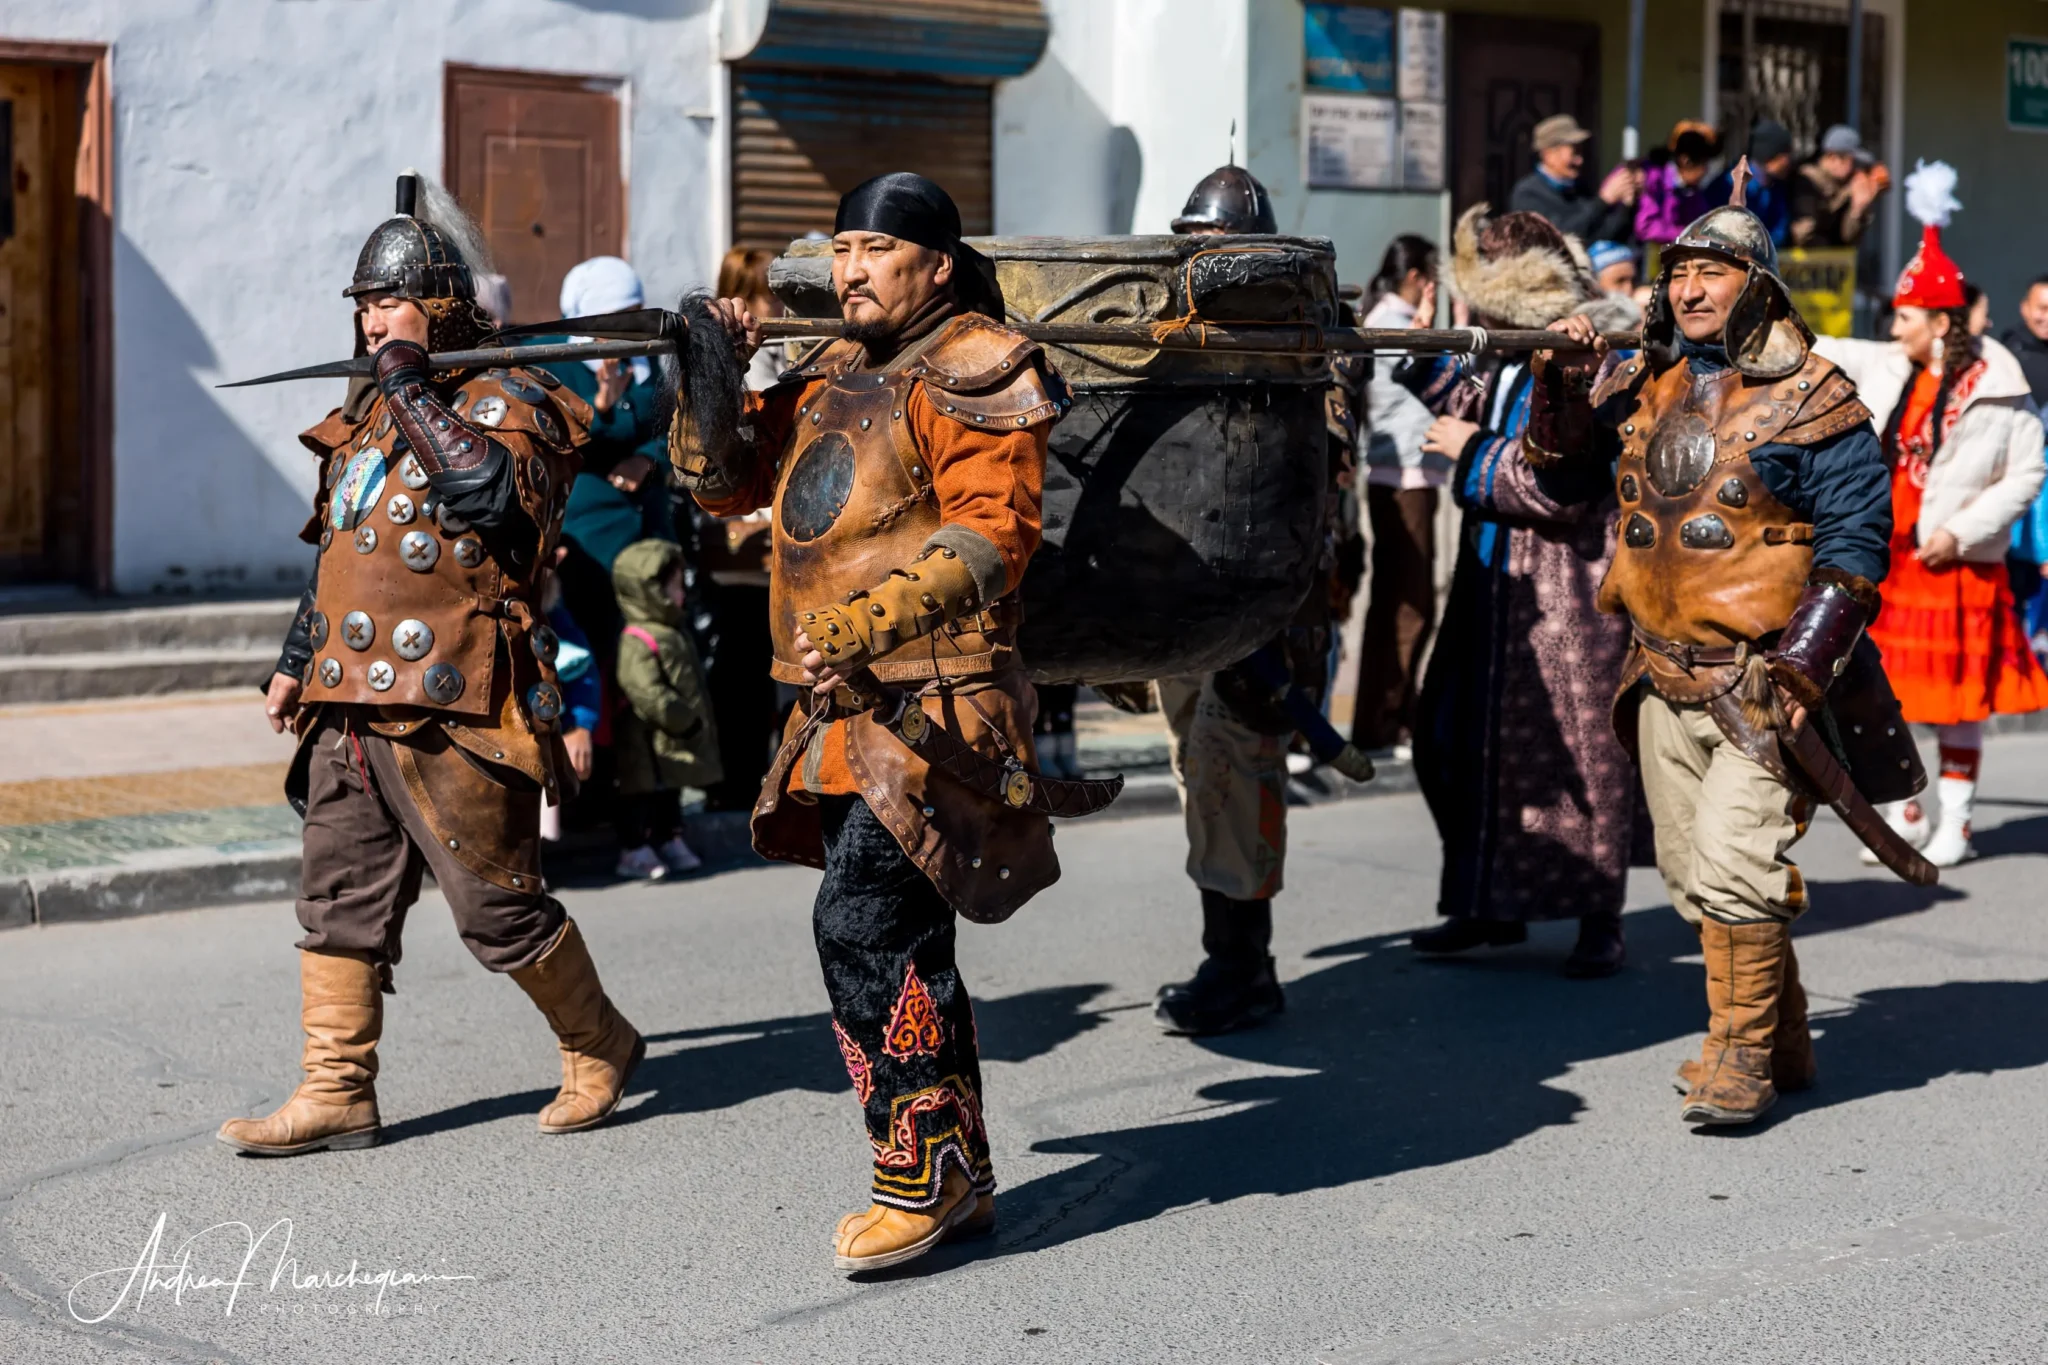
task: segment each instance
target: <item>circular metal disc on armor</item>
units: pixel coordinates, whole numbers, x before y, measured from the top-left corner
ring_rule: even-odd
[[[328,521],[333,530],[349,530],[358,525],[381,500],[387,469],[385,454],[379,447],[371,446],[360,451],[351,458],[337,480],[330,495]]]
[[[1707,514],[1687,520],[1680,528],[1680,542],[1683,547],[1693,549],[1722,550],[1734,547],[1734,537],[1721,517],[1715,514]]]
[[[561,693],[552,683],[542,682],[536,684],[528,690],[526,698],[528,713],[536,724],[551,725],[560,718],[562,707]]]
[[[429,478],[415,455],[408,453],[398,466],[398,476],[407,488],[417,491],[427,488],[429,482]]]
[[[395,668],[386,660],[377,660],[370,663],[366,673],[366,678],[370,687],[377,692],[388,691],[394,684],[396,679]]]
[[[918,744],[927,732],[929,718],[922,708],[914,703],[907,704],[897,725],[898,732],[905,741],[913,745]]]
[[[551,443],[559,444],[564,437],[559,425],[545,407],[536,407],[533,414],[536,425],[543,437]]]
[[[318,676],[322,684],[330,688],[339,687],[343,677],[343,669],[338,660],[330,657],[321,661],[318,670]]]
[[[435,519],[441,530],[449,535],[458,535],[468,530],[471,525],[467,520],[452,512],[445,503],[438,503],[435,510]]]
[[[471,420],[484,427],[495,428],[501,424],[508,411],[508,405],[503,397],[495,394],[488,394],[478,398],[469,416]]]
[[[1625,544],[1631,548],[1646,549],[1654,545],[1656,540],[1656,529],[1654,524],[1645,516],[1638,512],[1630,515],[1624,529],[1623,538]]]
[[[319,541],[319,547],[323,552],[331,545],[333,538],[333,533],[332,529],[323,529]]]
[[[380,414],[379,420],[375,428],[374,435],[380,438],[388,434],[393,426],[393,419],[388,409]]]
[[[359,652],[368,650],[375,641],[376,632],[373,620],[364,612],[358,610],[348,612],[342,619],[342,642],[350,648]]]
[[[555,374],[544,368],[536,368],[527,372],[527,377],[549,390],[555,390],[561,388],[562,382]]]
[[[1645,459],[1645,471],[1652,486],[1666,497],[1679,497],[1698,487],[1713,469],[1717,444],[1711,428],[1696,412],[1684,411],[1660,424],[1650,440]]]
[[[546,624],[536,624],[529,635],[529,642],[533,652],[540,661],[552,665],[559,651],[559,639],[554,630]]]
[[[438,663],[427,668],[422,681],[423,689],[429,700],[441,705],[451,704],[461,696],[467,683],[460,671],[452,665],[445,663]]]
[[[398,623],[392,633],[392,645],[394,650],[403,661],[414,662],[424,657],[431,651],[435,637],[431,628],[425,623],[415,618],[406,618]]]
[[[1033,789],[1032,779],[1028,773],[1021,770],[1010,772],[1005,782],[1005,799],[1010,806],[1021,809],[1030,801]]]
[[[780,515],[783,531],[799,542],[815,541],[831,528],[847,504],[855,479],[855,452],[848,438],[838,431],[821,436],[804,448],[784,487]]]
[[[546,400],[546,392],[522,374],[508,372],[500,382],[502,387],[510,394],[529,404],[537,404]]]
[[[312,611],[307,619],[309,646],[316,652],[325,646],[328,636],[329,625],[326,615],[318,611]]]
[[[416,508],[412,498],[405,493],[394,494],[386,503],[386,512],[388,519],[396,525],[405,525],[412,522],[416,515]]]
[[[440,550],[439,542],[426,531],[414,530],[402,537],[399,546],[400,555],[407,568],[415,572],[426,572],[432,569],[439,558]]]
[[[475,568],[483,562],[485,557],[484,547],[476,537],[465,536],[455,542],[452,552],[457,563],[466,568]]]
[[[378,536],[374,527],[365,525],[357,528],[354,537],[354,548],[360,554],[368,554],[374,551],[378,544]]]
[[[527,472],[530,485],[538,498],[545,500],[549,495],[551,488],[551,477],[544,457],[536,453],[529,459]]]

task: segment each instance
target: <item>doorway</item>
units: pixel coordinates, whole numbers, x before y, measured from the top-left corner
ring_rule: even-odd
[[[1584,147],[1588,166],[1604,165],[1598,150],[1600,119],[1600,30],[1595,24],[1456,12],[1451,16],[1452,188],[1454,214],[1482,200],[1505,212],[1511,187],[1533,167],[1532,130],[1539,120],[1567,112],[1596,135]]]
[[[449,65],[446,72],[445,173],[451,192],[481,228],[499,271],[509,282],[512,323],[557,317],[560,283],[570,268],[591,256],[624,254],[625,187],[621,149],[621,104],[615,85],[601,80]]]
[[[0,586],[70,582],[96,588],[106,586],[106,461],[112,440],[105,343],[110,216],[104,52],[95,49],[0,43],[0,284]]]

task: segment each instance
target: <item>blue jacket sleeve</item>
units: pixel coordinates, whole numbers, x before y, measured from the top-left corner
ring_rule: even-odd
[[[1873,428],[1867,422],[1811,447],[1769,444],[1749,456],[1768,492],[1814,526],[1814,568],[1835,568],[1879,584],[1889,571],[1889,542],[1892,534],[1891,477]]]

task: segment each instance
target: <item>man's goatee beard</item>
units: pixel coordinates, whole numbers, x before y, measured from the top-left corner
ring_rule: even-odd
[[[843,339],[868,347],[885,345],[894,339],[898,328],[886,321],[863,323],[846,323],[841,334]]]

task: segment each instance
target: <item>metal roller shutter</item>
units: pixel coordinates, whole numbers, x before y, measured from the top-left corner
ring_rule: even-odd
[[[904,76],[734,67],[732,75],[733,244],[781,250],[811,230],[830,234],[839,196],[874,175],[903,169],[923,174],[943,186],[959,205],[966,235],[988,234],[992,226],[992,89]]]

